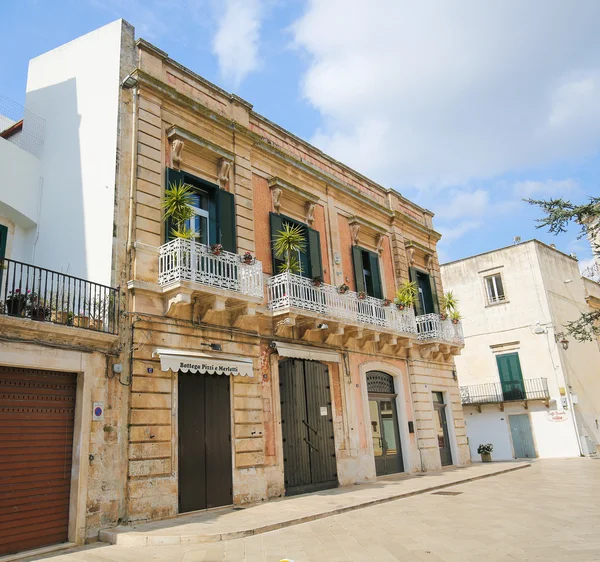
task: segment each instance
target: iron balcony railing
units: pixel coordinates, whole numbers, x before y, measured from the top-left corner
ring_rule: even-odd
[[[464,345],[464,338],[462,328],[462,323],[459,321],[455,322],[449,319],[442,320],[439,314],[425,314],[416,317],[418,339],[423,342],[433,340],[445,342],[456,345]]]
[[[65,325],[114,334],[118,333],[119,305],[119,293],[118,289],[91,282],[65,274],[9,259],[5,259],[0,262],[0,314]]]
[[[28,110],[18,103],[0,93],[0,137],[4,138],[22,149],[27,151],[40,159],[43,150],[44,140],[45,120]]]
[[[170,283],[180,281],[190,281],[236,292],[253,297],[264,297],[262,263],[253,258],[246,263],[243,256],[222,250],[216,251],[205,245],[188,240],[177,238],[161,246],[159,254],[159,284],[164,286]]]
[[[510,383],[490,383],[477,385],[461,386],[460,389],[461,401],[463,405],[470,404],[481,404],[528,400],[546,400],[550,398],[546,377],[545,378],[525,379],[522,382],[518,381]]]
[[[367,326],[377,326],[388,329],[401,334],[416,334],[416,325],[413,310],[398,311],[397,307],[382,300],[367,296],[361,299],[359,293],[351,291],[340,293],[337,287],[326,283],[315,284],[312,280],[301,276],[286,272],[274,276],[270,278],[267,285],[268,301],[268,308],[275,312],[292,308],[304,310],[338,321]]]

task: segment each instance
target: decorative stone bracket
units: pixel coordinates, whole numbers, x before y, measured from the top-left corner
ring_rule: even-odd
[[[364,244],[364,239],[361,241],[361,234],[365,234],[374,238],[377,252],[380,253],[383,251],[383,244],[388,231],[385,228],[356,216],[352,216],[348,218],[353,246],[356,245]]]
[[[218,171],[217,169],[218,180],[220,188],[226,191],[230,190],[231,177],[231,173],[233,169],[233,162],[230,160],[224,158],[220,158],[218,164]]]
[[[316,205],[319,200],[318,196],[311,193],[289,183],[277,177],[274,177],[269,180],[269,185],[271,193],[273,208],[274,212],[278,214],[281,213],[282,199],[288,199],[301,204],[304,209],[304,220],[310,227],[314,221],[314,213]]]
[[[181,166],[182,158],[182,154],[184,146],[184,141],[180,139],[173,139],[171,146],[171,165],[175,170],[179,170]]]

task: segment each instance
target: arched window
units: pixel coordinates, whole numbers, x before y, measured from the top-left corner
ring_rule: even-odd
[[[367,385],[368,393],[387,394],[395,394],[393,377],[389,374],[377,371],[371,371],[366,374]]]

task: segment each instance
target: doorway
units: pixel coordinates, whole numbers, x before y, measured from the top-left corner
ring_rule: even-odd
[[[537,456],[535,450],[529,415],[525,414],[520,414],[518,415],[509,415],[508,417],[515,458],[534,458]]]
[[[286,495],[293,495],[336,487],[338,485],[331,400],[328,368],[324,364],[314,361],[295,359],[287,359],[279,363],[279,372],[284,469]]]
[[[383,372],[371,371],[366,374],[372,438],[376,472],[377,476],[396,473],[404,471],[401,446],[398,425],[398,419],[396,405],[396,399],[397,395],[394,390],[393,377]]]
[[[205,509],[233,504],[232,488],[231,418],[230,409],[230,377],[223,375],[180,373],[178,379],[178,419],[179,441],[178,459],[179,473],[179,513]]]
[[[434,409],[434,418],[440,456],[442,466],[448,466],[453,464],[450,443],[446,411],[446,405],[444,402],[444,397],[443,392],[432,392],[432,396]]]

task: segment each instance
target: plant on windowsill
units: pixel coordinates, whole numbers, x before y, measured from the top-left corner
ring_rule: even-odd
[[[216,256],[220,256],[223,250],[223,248],[221,244],[217,243],[216,244],[212,244],[210,247],[211,253]]]
[[[444,294],[440,300],[440,305],[441,311],[440,316],[441,320],[446,320],[450,316],[451,318],[453,313],[458,311],[458,301],[450,290],[448,292]]]
[[[186,225],[186,222],[191,220],[194,215],[192,208],[193,199],[192,194],[193,190],[191,186],[180,181],[178,184],[170,183],[168,189],[165,190],[165,194],[162,203],[162,207],[164,211],[163,220],[170,221],[173,225],[170,232],[171,236],[182,239],[191,240],[195,238],[197,234],[193,229]]]
[[[461,316],[458,310],[455,310],[450,313],[450,318],[453,324],[458,324],[462,317]]]
[[[364,291],[359,291],[357,295],[358,299],[363,300],[365,300],[367,297],[367,293]]]
[[[345,294],[349,291],[349,287],[346,283],[339,285],[337,288],[337,290],[339,294]]]
[[[478,447],[477,451],[481,456],[482,462],[491,462],[492,460],[491,454],[493,450],[493,444],[489,443],[487,444],[480,444]]]
[[[302,271],[298,257],[298,253],[304,252],[306,243],[302,228],[298,225],[292,225],[285,223],[282,229],[275,234],[273,241],[273,248],[276,257],[285,261],[279,267],[279,273],[285,273],[300,274]]]
[[[14,316],[24,316],[25,312],[27,308],[27,300],[28,302],[27,294],[20,291],[20,289],[15,289],[14,291],[9,293],[9,294],[5,300],[4,305],[6,309],[7,314]]]
[[[405,280],[400,285],[396,291],[394,302],[399,310],[403,310],[407,307],[411,307],[414,306],[417,292],[417,287],[416,282]]]
[[[255,263],[255,259],[250,252],[246,252],[241,256],[241,260],[244,264],[248,265],[251,265]]]
[[[318,287],[322,286],[323,280],[320,276],[317,276],[313,278],[312,281],[313,286]]]

